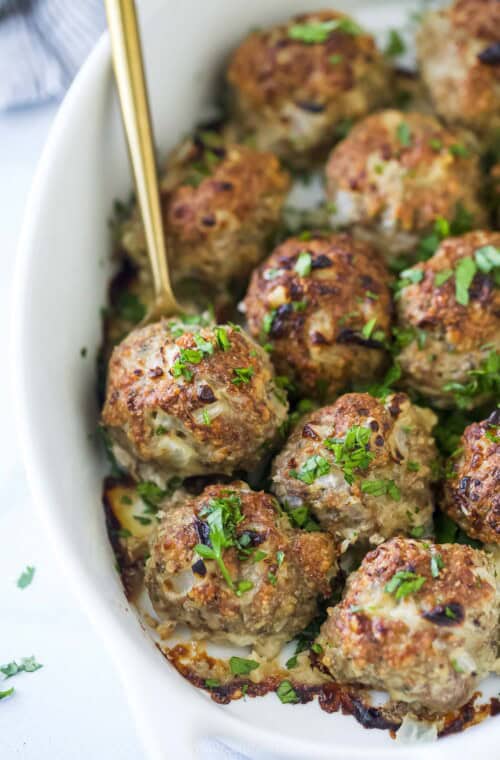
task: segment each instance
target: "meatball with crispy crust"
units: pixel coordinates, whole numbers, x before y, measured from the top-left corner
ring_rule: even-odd
[[[402,348],[398,358],[406,384],[430,399],[438,407],[451,407],[457,404],[465,408],[474,407],[495,397],[500,381],[500,291],[496,283],[495,266],[500,260],[500,232],[475,231],[461,237],[445,239],[431,259],[402,273],[402,287],[397,305],[399,329],[398,340]]]
[[[246,146],[227,144],[214,132],[202,132],[194,139],[185,141],[170,157],[160,188],[164,223],[172,274],[175,281],[191,278],[207,281],[219,287],[231,281],[244,279],[265,254],[267,240],[279,225],[281,209],[290,184],[290,177],[280,166],[278,159],[273,154],[260,152]],[[144,232],[137,207],[129,221],[123,225],[121,236],[121,244],[126,254],[141,265],[145,264],[147,255]]]
[[[328,200],[334,205],[332,220],[335,225],[351,227],[356,236],[374,243],[388,261],[402,254],[414,255],[420,239],[431,231],[437,219],[443,218],[451,222],[459,216],[472,215],[473,226],[481,226],[487,219],[479,199],[482,183],[476,144],[459,132],[444,128],[433,116],[417,113],[403,113],[393,109],[371,115],[357,124],[343,141],[336,146],[330,155],[326,168]]]
[[[500,544],[500,410],[496,409],[486,420],[470,424],[464,432],[458,449],[449,464],[445,484],[442,508],[467,534],[488,544]]]
[[[500,5],[497,0],[457,0],[448,7],[428,12],[424,17],[417,38],[417,51],[423,79],[428,89],[438,115],[448,123],[466,126],[488,141],[500,127]]]
[[[272,151],[288,162],[301,167],[322,156],[351,121],[359,118],[388,100],[390,93],[391,73],[372,36],[366,33],[349,17],[334,11],[323,11],[298,16],[283,24],[251,33],[234,52],[229,65],[227,77],[229,82],[233,114],[243,133],[253,135],[258,148]]]
[[[174,319],[136,329],[114,349],[110,362],[102,420],[112,440],[116,459],[136,478],[162,483],[171,476],[185,477],[213,473],[232,475],[236,470],[250,471],[260,462],[268,446],[272,446],[279,427],[287,417],[287,402],[283,391],[276,386],[272,366],[266,353],[237,326],[196,327]]]
[[[151,542],[151,555],[146,567],[146,585],[155,610],[161,617],[186,624],[216,639],[242,645],[265,643],[270,636],[282,641],[291,638],[308,624],[317,612],[317,598],[330,594],[330,581],[337,571],[332,540],[326,533],[310,533],[292,528],[288,518],[271,495],[261,492],[253,492],[244,482],[234,482],[227,486],[215,485],[207,487],[200,496],[188,499],[181,506],[170,509],[166,512]]]
[[[274,461],[272,477],[272,491],[292,510],[308,507],[324,529],[330,531],[342,552],[355,542],[377,544],[398,533],[420,536],[432,533],[432,466],[438,457],[431,431],[437,419],[432,411],[413,405],[404,393],[390,395],[383,401],[363,392],[342,395],[333,405],[315,410],[297,425],[284,448]]]
[[[244,303],[249,329],[252,335],[270,344],[272,360],[279,374],[290,375],[300,392],[332,399],[350,382],[374,378],[383,370],[387,357],[383,342],[390,332],[392,310],[388,273],[382,261],[371,247],[346,235],[307,234],[284,241],[254,273]]]
[[[470,699],[480,680],[495,667],[500,606],[492,559],[486,553],[468,546],[455,544],[437,545],[399,537],[385,543],[365,557],[359,569],[350,576],[341,603],[329,611],[329,616],[322,627],[318,641],[323,648],[322,663],[337,681],[360,684],[389,692],[391,699],[409,703],[413,710],[446,713],[461,706]]]

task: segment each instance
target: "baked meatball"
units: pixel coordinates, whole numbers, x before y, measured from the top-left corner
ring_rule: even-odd
[[[493,560],[485,552],[457,544],[436,545],[399,537],[381,545],[365,557],[359,569],[350,576],[341,603],[329,611],[329,616],[322,627],[318,641],[323,649],[322,663],[339,682],[358,683],[388,692],[392,699],[408,703],[417,711],[424,709],[433,713],[446,713],[461,706],[471,697],[479,682],[495,666],[500,606],[496,588]]]
[[[246,278],[252,269],[265,256],[267,239],[279,225],[281,209],[290,185],[290,179],[274,155],[257,151],[249,147],[234,144],[224,145],[218,134],[201,132],[197,139],[185,141],[170,158],[160,188],[167,245],[173,278],[176,282],[186,278],[199,279],[220,286],[233,279],[240,280]],[[143,227],[136,207],[130,220],[122,226],[121,246],[127,255],[142,266],[146,263],[147,254]]]
[[[401,254],[414,254],[421,237],[431,232],[438,217],[451,221],[465,211],[470,214],[476,227],[484,223],[487,217],[478,197],[482,187],[477,150],[470,137],[465,138],[461,133],[444,128],[434,117],[420,113],[405,113],[395,110],[388,110],[371,115],[357,124],[345,139],[333,149],[326,166],[327,196],[333,207],[332,222],[338,226],[350,226],[356,235],[373,243],[389,261]]]
[[[500,261],[500,233],[477,231],[459,237],[446,239],[430,259],[402,273],[402,288],[397,305],[401,350],[398,359],[407,385],[428,397],[437,407],[450,407],[457,404],[465,408],[470,408],[494,398],[500,382],[500,290],[495,284],[495,261]]]
[[[390,91],[391,74],[382,55],[378,52],[373,37],[365,32],[349,17],[335,11],[324,11],[297,16],[284,24],[251,33],[235,51],[230,61],[227,76],[229,84],[233,114],[244,134],[252,134],[259,149],[271,150],[283,159],[297,166],[306,166],[330,147],[351,122],[387,101]]]
[[[485,421],[474,423],[466,427],[456,454],[450,459],[445,484],[442,508],[467,534],[488,544],[500,544],[500,409],[496,409]]]
[[[433,503],[431,488],[432,466],[438,457],[431,431],[436,421],[434,412],[413,405],[403,393],[390,395],[383,401],[363,392],[342,395],[333,405],[315,410],[297,425],[284,448],[274,461],[272,476],[272,489],[282,503],[293,509],[307,506],[325,530],[330,531],[342,552],[356,542],[377,544],[398,533],[420,536],[431,534]]]
[[[134,477],[161,483],[170,476],[185,477],[210,473],[231,474],[238,470],[250,471],[260,462],[268,446],[272,446],[278,429],[287,417],[287,403],[285,393],[275,385],[273,369],[266,353],[244,332],[236,326],[195,327],[176,320],[164,321],[133,330],[114,350],[110,361],[105,403],[101,419],[114,443],[115,457]]]
[[[253,274],[244,304],[249,329],[252,335],[268,342],[273,362],[279,374],[290,376],[301,393],[332,399],[350,382],[374,378],[385,367],[387,355],[383,343],[390,332],[391,318],[391,299],[387,271],[382,261],[371,247],[346,235],[313,235],[309,234],[285,240]]]
[[[243,482],[234,482],[227,486],[215,485],[207,487],[200,496],[188,499],[183,505],[167,511],[151,542],[151,555],[146,567],[146,584],[153,606],[160,617],[183,623],[216,639],[242,645],[265,643],[264,636],[288,640],[305,627],[317,613],[317,596],[327,596],[330,591],[330,581],[337,569],[331,538],[327,534],[316,532],[310,533],[292,528],[288,519],[272,496],[263,492],[254,492]],[[213,553],[221,546],[221,550],[213,560]],[[216,540],[222,531],[224,541]]]
[[[488,141],[500,127],[500,6],[497,0],[457,0],[446,8],[432,11],[425,15],[417,37],[417,50],[422,76],[431,96],[436,111],[447,123],[463,125],[471,129]]]

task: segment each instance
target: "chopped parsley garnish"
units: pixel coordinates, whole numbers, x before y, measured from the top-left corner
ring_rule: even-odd
[[[288,659],[285,664],[286,669],[292,669],[297,666],[298,659],[297,656],[298,655],[294,655]]]
[[[457,615],[455,613],[449,606],[445,606],[445,616],[449,618],[450,619],[456,619]]]
[[[496,351],[491,351],[477,370],[470,370],[466,373],[471,379],[465,383],[451,382],[444,385],[442,390],[453,393],[455,401],[460,408],[466,408],[472,399],[483,394],[496,394],[500,389],[500,352]]]
[[[267,555],[267,552],[262,550],[257,550],[252,553],[251,558],[252,562],[255,563],[259,562],[264,559]]]
[[[180,351],[180,358],[181,362],[195,364],[200,364],[203,358],[203,353],[201,350],[189,348],[182,348]]]
[[[274,586],[277,584],[277,580],[278,580],[276,575],[270,571],[268,573],[268,579],[272,586]]]
[[[247,659],[235,656],[232,656],[229,661],[231,672],[235,675],[247,675],[251,672],[259,667],[259,663],[255,660]]]
[[[254,586],[253,582],[246,580],[242,580],[244,581],[239,581],[236,588],[236,596],[240,596],[245,593],[252,589]]]
[[[420,538],[424,535],[425,531],[424,526],[416,526],[410,530],[410,535],[414,538],[418,539]]]
[[[386,592],[395,595],[395,599],[398,601],[413,593],[418,592],[425,582],[426,578],[417,574],[412,571],[398,571],[393,576],[390,581],[386,584],[385,589]]]
[[[473,228],[474,216],[461,203],[457,203],[455,210],[455,214],[451,222],[446,219],[439,217],[435,220],[433,232],[421,239],[418,248],[417,252],[419,260],[426,260],[435,253],[442,240],[450,236],[457,236],[469,231]]]
[[[228,336],[227,332],[224,327],[215,327],[215,334],[218,346],[224,351],[228,351],[231,347],[231,343]]]
[[[197,346],[200,350],[202,354],[209,355],[213,354],[214,350],[213,344],[206,340],[199,334],[195,334],[193,337]]]
[[[500,249],[492,245],[487,245],[476,249],[475,254],[474,253],[475,260],[478,270],[485,274],[492,274],[495,285],[500,287]]]
[[[404,147],[410,147],[412,138],[410,126],[405,122],[401,122],[397,128],[397,137],[400,143]]]
[[[220,686],[220,681],[217,679],[206,679],[205,682],[205,686],[208,688],[215,688],[219,686]]]
[[[12,688],[6,690],[0,691],[0,700],[8,697],[12,695],[15,691],[14,687],[10,687]]]
[[[44,666],[37,662],[34,656],[21,658],[21,662],[19,665],[16,661],[12,661],[4,665],[0,666],[0,671],[5,677],[5,679],[12,677],[22,672],[34,672]]]
[[[204,425],[209,426],[211,425],[211,419],[208,410],[204,409],[203,408],[202,416]]]
[[[310,253],[306,251],[300,252],[295,265],[294,270],[302,277],[306,277],[311,273],[312,265],[312,257]]]
[[[293,524],[300,528],[310,532],[319,531],[321,526],[311,518],[309,510],[307,506],[303,505],[295,508],[287,508],[287,512]]]
[[[193,378],[193,371],[189,370],[185,363],[178,359],[177,359],[172,366],[170,372],[172,376],[176,378],[181,376],[185,378],[189,383]]]
[[[247,367],[239,368],[234,368],[233,372],[236,376],[231,382],[236,385],[244,384],[248,384],[254,374],[254,369],[251,365]]]
[[[452,659],[451,662],[453,669],[458,673],[463,673],[465,672],[463,667],[460,665],[456,659]]]
[[[375,496],[389,495],[394,501],[399,501],[401,497],[401,493],[399,488],[393,480],[381,479],[379,480],[366,480],[361,483],[361,491],[364,493]]]
[[[475,262],[471,257],[467,256],[459,260],[455,272],[455,297],[457,302],[464,306],[467,306],[469,302],[469,288],[477,271],[477,267]]]
[[[369,339],[372,333],[377,321],[376,317],[374,317],[366,323],[363,327],[361,331],[363,338],[368,339]]]
[[[384,52],[386,56],[391,57],[395,57],[401,55],[405,52],[406,48],[405,44],[400,34],[394,29],[389,30],[389,38],[386,46]]]
[[[347,430],[344,438],[327,438],[324,442],[325,447],[334,453],[335,463],[342,468],[345,480],[351,485],[354,481],[354,475],[357,470],[366,470],[374,457],[374,454],[368,450],[368,446],[370,438],[370,429],[359,426],[353,426]]]
[[[263,276],[264,280],[269,281],[271,281],[275,279],[283,274],[285,270],[278,268],[269,268],[264,271]]]
[[[147,505],[156,511],[164,498],[168,495],[168,491],[164,490],[152,481],[142,481],[137,484],[136,489],[138,494]]]
[[[290,681],[284,679],[279,685],[276,691],[277,695],[282,703],[286,704],[290,703],[295,704],[300,701],[293,686]]]
[[[140,322],[146,315],[146,307],[139,299],[137,295],[129,292],[125,292],[120,295],[117,303],[116,310],[118,317],[123,320],[136,324]]]
[[[323,653],[323,647],[318,643],[316,642],[312,644],[311,649],[313,652],[319,655]]]
[[[314,44],[326,42],[332,32],[337,31],[356,36],[362,33],[362,31],[358,24],[351,19],[347,18],[340,18],[323,21],[312,21],[302,24],[297,24],[290,27],[288,31],[288,36],[292,39],[308,44]]]
[[[200,518],[207,522],[209,529],[209,538],[210,545],[198,544],[194,547],[196,552],[202,559],[211,559],[216,562],[223,577],[229,587],[234,591],[235,585],[223,560],[223,550],[237,545],[236,530],[237,525],[244,519],[241,510],[241,500],[237,494],[228,489],[227,496],[210,499],[209,503],[200,513]]]
[[[431,574],[433,578],[437,578],[439,576],[440,570],[444,567],[444,563],[442,558],[439,553],[434,553],[431,555],[430,564]]]
[[[303,482],[308,485],[310,485],[318,478],[329,473],[330,471],[330,462],[320,455],[315,455],[310,457],[302,464],[298,470],[293,469],[289,471],[290,476]]]
[[[455,143],[457,144],[452,144],[449,148],[449,152],[455,157],[467,158],[470,154],[469,149],[464,145],[460,143]]]
[[[32,583],[35,573],[35,567],[31,566],[27,566],[25,570],[22,572],[17,581],[17,587],[21,589],[28,587]]]
[[[341,63],[344,59],[344,56],[341,54],[333,54],[328,58],[329,62],[333,65],[337,65]]]
[[[436,138],[434,138],[429,141],[429,147],[433,150],[437,152],[441,150],[443,146],[443,144],[441,140]]]
[[[383,399],[393,392],[393,385],[400,380],[402,373],[401,367],[398,362],[395,362],[389,369],[386,374],[381,383],[372,385],[368,387],[368,393],[374,397]]]
[[[445,269],[435,274],[434,281],[435,286],[439,287],[447,281],[453,276],[453,269]]]
[[[420,468],[420,464],[419,463],[415,461],[409,460],[407,463],[407,470],[411,472],[418,472]]]

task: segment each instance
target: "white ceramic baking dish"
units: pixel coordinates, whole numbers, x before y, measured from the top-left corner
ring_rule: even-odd
[[[364,729],[348,716],[324,714],[314,702],[304,706],[282,705],[274,694],[221,707],[183,680],[157,650],[124,597],[106,533],[101,503],[102,462],[93,436],[96,421],[94,357],[101,339],[99,309],[105,302],[110,242],[107,223],[114,197],[126,197],[131,187],[127,157],[112,80],[108,40],[103,38],[79,74],[59,112],[38,170],[27,209],[17,271],[14,353],[19,421],[27,468],[33,492],[52,539],[52,547],[77,596],[104,637],[120,673],[149,758],[193,759],[197,739],[204,735],[218,736],[256,758],[408,760],[444,760],[479,753],[490,760],[500,757],[500,720],[490,720],[463,734],[427,745],[400,746],[384,732]],[[228,51],[250,28],[282,19],[293,13],[317,7],[317,0],[181,0],[148,1],[141,4],[142,28],[157,140],[163,153],[193,126],[213,96],[216,76]],[[400,0],[337,1],[334,6],[354,14],[366,27],[378,30],[402,24],[413,6]],[[85,346],[89,357],[83,360],[79,351]]]

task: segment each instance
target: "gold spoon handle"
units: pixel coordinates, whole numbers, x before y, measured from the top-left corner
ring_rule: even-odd
[[[167,315],[180,310],[173,293],[170,281],[160,202],[152,128],[135,4],[134,0],[105,0],[112,51],[114,69],[136,188],[139,206],[145,231],[147,248],[151,264],[156,302],[156,311]]]

